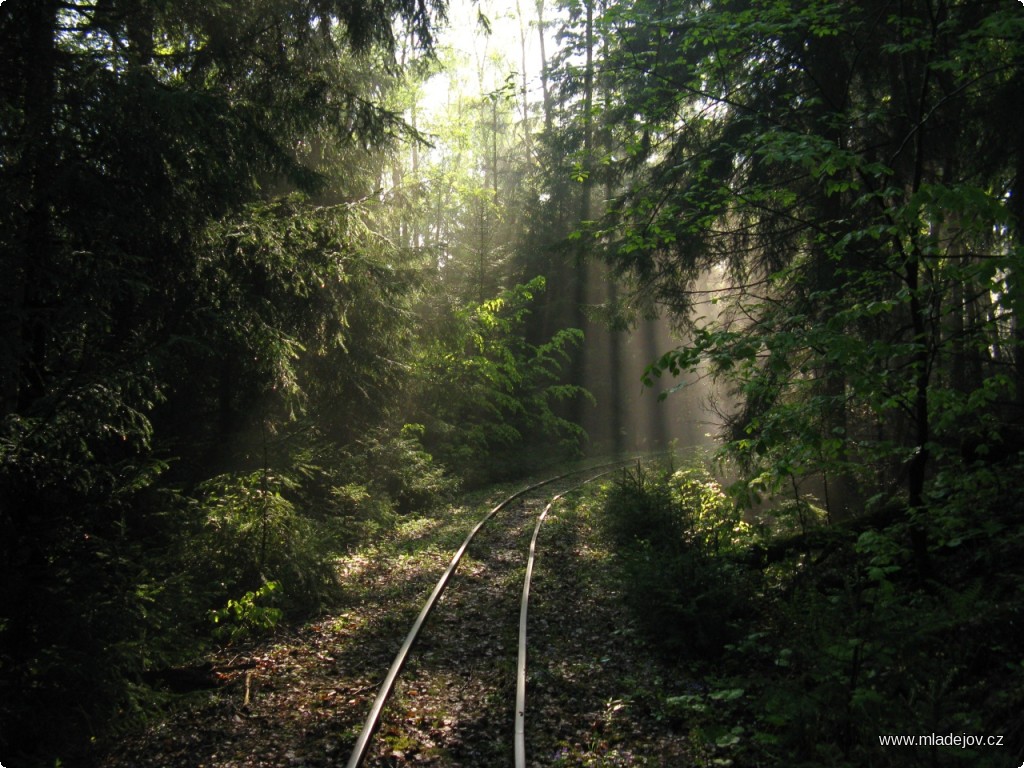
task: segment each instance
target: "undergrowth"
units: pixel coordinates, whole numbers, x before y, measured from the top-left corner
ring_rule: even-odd
[[[1024,530],[1021,503],[1008,491],[993,505],[992,488],[986,489],[988,506],[975,506],[976,489],[951,490],[949,480],[930,510],[932,573],[918,573],[908,547],[910,520],[907,515],[879,528],[853,524],[795,537],[795,547],[770,549],[774,536],[789,535],[805,525],[748,526],[709,473],[697,466],[678,470],[629,470],[607,493],[603,516],[640,626],[678,672],[676,688],[658,702],[659,714],[692,735],[703,765],[854,766],[1007,766],[1020,764],[1024,747],[1024,645],[1020,638],[1024,584]],[[880,736],[928,736],[930,746],[882,746]],[[992,738],[993,744],[971,744],[975,737]],[[765,550],[782,554],[764,558]]]
[[[116,518],[98,511],[110,500],[98,499],[88,513],[104,525],[54,528],[62,552],[49,569],[23,567],[17,584],[5,584],[5,610],[0,612],[0,756],[5,764],[50,767],[58,757],[70,764],[84,764],[94,746],[161,714],[188,685],[205,685],[203,658],[212,648],[256,640],[288,622],[298,622],[326,610],[345,597],[337,572],[338,555],[399,528],[404,521],[442,503],[457,485],[422,447],[417,426],[374,430],[344,447],[297,422],[224,470],[203,481],[125,493]]]
[[[604,527],[617,548],[630,598],[641,623],[667,652],[715,655],[736,638],[737,621],[749,613],[750,576],[728,556],[742,548],[750,539],[750,529],[732,509],[719,485],[702,469],[693,467],[677,470],[649,470],[640,466],[624,472],[607,497],[603,517]]]

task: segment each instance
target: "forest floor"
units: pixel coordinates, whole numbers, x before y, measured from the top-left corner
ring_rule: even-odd
[[[259,642],[223,648],[210,658],[219,684],[214,690],[191,693],[144,730],[127,735],[97,763],[103,768],[270,768],[344,765],[385,673],[426,598],[466,534],[492,502],[482,498],[433,517],[410,518],[385,539],[338,560],[345,598],[327,615]],[[593,520],[592,503],[567,499],[554,506],[541,530],[530,600],[526,733],[528,766],[678,766],[698,763],[686,725],[664,715],[663,700],[700,684],[657,658],[637,633],[615,580],[611,556]],[[417,643],[385,712],[364,765],[482,767],[512,765],[519,604],[530,536],[544,502],[537,497],[501,511],[476,537]]]

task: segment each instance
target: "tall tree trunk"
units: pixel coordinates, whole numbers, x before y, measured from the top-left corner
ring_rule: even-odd
[[[21,234],[17,239],[21,247],[14,268],[7,278],[14,282],[15,310],[9,314],[18,318],[19,328],[11,338],[17,339],[17,383],[9,389],[16,393],[16,408],[24,410],[43,393],[45,386],[44,374],[47,349],[47,329],[45,284],[53,279],[53,252],[52,193],[56,164],[55,133],[55,96],[57,59],[56,38],[58,2],[54,0],[39,0],[28,4],[24,49],[21,61],[25,68],[22,102],[24,110],[24,163],[28,194],[28,208]]]
[[[416,201],[417,209],[421,204],[421,199],[418,195],[421,187],[421,180],[419,174],[419,145],[415,138],[411,143],[411,172],[412,182],[415,186],[417,196]],[[421,218],[417,216],[412,216],[411,243],[413,248],[419,248],[424,245],[424,237],[421,231]],[[418,130],[418,115],[416,102],[414,99],[410,109],[410,124],[414,132]]]
[[[1017,244],[1024,242],[1024,135],[1016,133],[1016,159],[1014,179],[1010,187],[1012,191],[1007,204],[1012,216],[1012,224]],[[1024,406],[1024,322],[1014,313],[1011,318],[1012,352],[1016,402],[1018,407]],[[1010,294],[1010,305],[1016,308],[1024,307],[1024,275],[1014,270],[1008,276],[1007,281]],[[1024,55],[1017,57],[1017,65],[1015,69],[1019,72],[1024,71]],[[1024,86],[1018,78],[1018,91],[1024,93]]]
[[[520,39],[521,73],[521,115],[525,156],[532,162],[533,158],[532,138],[529,119],[528,77],[527,68],[527,25],[522,10],[520,0],[516,0],[516,12],[519,25]]]
[[[585,329],[587,320],[585,310],[588,292],[588,275],[587,264],[590,244],[589,223],[592,217],[591,211],[593,186],[593,96],[594,84],[593,61],[594,38],[593,31],[593,0],[584,0],[586,17],[584,36],[585,56],[583,104],[582,184],[579,206],[579,225],[583,235],[578,238],[575,253],[575,275],[572,313],[574,327]],[[571,375],[573,384],[585,387],[586,355],[586,344],[582,344],[574,357]],[[581,398],[576,398],[577,411],[574,420],[578,425],[583,423],[583,410],[585,403]]]
[[[541,80],[544,117],[544,129],[546,134],[550,135],[553,124],[553,106],[549,78],[549,66],[546,51],[546,24],[544,18],[545,0],[537,0],[536,4],[541,62]]]
[[[493,203],[497,206],[499,193],[498,166],[498,137],[499,133],[498,116],[498,102],[500,97],[500,92],[497,92],[492,95],[491,102],[491,175]]]
[[[924,492],[928,466],[930,434],[929,395],[930,365],[928,344],[926,310],[919,294],[920,286],[920,266],[915,254],[911,254],[907,261],[905,279],[910,292],[910,308],[915,350],[912,356],[912,369],[914,373],[914,393],[912,407],[914,430],[914,450],[907,467],[909,507],[913,513],[922,514],[925,508]],[[927,575],[930,571],[927,530],[922,520],[918,519],[911,522],[911,542],[916,565],[922,574]]]

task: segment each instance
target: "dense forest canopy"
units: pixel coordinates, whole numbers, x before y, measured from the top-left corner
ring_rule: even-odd
[[[415,270],[375,224],[367,200],[377,187],[387,149],[414,133],[387,101],[400,76],[398,48],[428,51],[444,5],[424,2],[38,2],[27,0],[0,8],[3,104],[0,158],[3,304],[0,554],[4,756],[75,739],[129,704],[142,674],[193,652],[208,610],[281,581],[299,603],[316,601],[328,578],[304,535],[311,522],[294,506],[322,482],[321,455],[381,428],[412,332],[407,317]],[[33,712],[64,712],[61,700],[80,699],[79,714],[36,719]]]
[[[466,483],[505,476],[581,450],[627,448],[628,360],[643,359],[645,383],[681,376],[646,426],[654,443],[668,437],[667,421],[692,417],[694,376],[716,383],[724,427],[720,436],[740,505],[783,492],[821,505],[834,520],[909,509],[906,548],[924,575],[933,549],[961,536],[971,512],[995,504],[1024,442],[1024,332],[1018,320],[1024,215],[1024,11],[1005,0],[733,0],[524,0],[467,5],[481,46],[471,55],[437,44],[448,13],[443,0],[78,0],[6,0],[0,10],[0,565],[0,754],[48,761],[151,705],[150,677],[220,643],[321,608],[336,586],[330,555]],[[653,317],[671,320],[684,344],[654,333]],[[487,32],[499,26],[514,44],[505,46]]]
[[[792,476],[821,471],[833,476],[852,510],[901,479],[912,509],[922,508],[933,458],[946,470],[987,451],[1017,450],[1023,389],[1016,305],[1019,292],[1022,151],[1014,105],[1020,98],[1020,47],[1024,18],[1008,7],[982,3],[883,4],[738,4],[700,10],[657,3],[652,12],[678,20],[652,28],[639,5],[605,13],[603,38],[619,40],[607,66],[608,88],[628,96],[613,106],[609,151],[621,157],[623,190],[612,198],[602,234],[615,262],[635,275],[639,293],[650,293],[691,330],[691,346],[667,354],[651,368],[654,373],[706,364],[741,396],[741,408],[730,417],[729,447],[752,477],[773,490]],[[714,315],[701,305],[698,278],[714,270],[719,276]]]

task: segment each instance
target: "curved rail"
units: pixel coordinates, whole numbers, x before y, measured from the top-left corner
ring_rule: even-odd
[[[521,600],[518,649],[514,741],[514,768],[526,768],[525,745],[526,654],[528,603],[537,542],[541,527],[548,513],[557,502],[570,492],[611,473],[617,470],[609,470],[589,478],[571,489],[553,497],[539,516],[534,529],[530,544]]]
[[[536,489],[574,475],[601,468],[629,463],[637,459],[632,458],[584,468],[565,473],[528,486],[507,497],[487,513],[474,527],[454,555],[450,564],[430,594],[391,665],[383,681],[345,768],[359,768],[364,760],[372,737],[379,726],[381,713],[394,688],[395,683],[422,628],[455,571],[465,551],[479,530],[498,512],[513,501]]]

